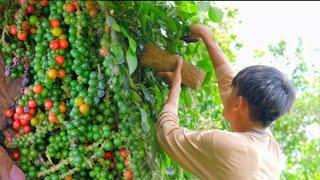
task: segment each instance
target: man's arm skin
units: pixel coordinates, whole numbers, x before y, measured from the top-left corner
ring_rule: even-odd
[[[213,40],[211,31],[205,26],[200,24],[196,24],[192,26],[190,30],[190,34],[191,38],[195,38],[197,39],[201,38],[205,44],[213,65],[214,69],[216,69],[220,66],[228,62],[224,54],[220,48],[214,40]]]
[[[211,31],[205,26],[200,24],[196,24],[191,26],[190,31],[190,37],[194,39],[202,39],[205,44],[211,60],[215,73],[218,83],[218,84],[220,95],[223,105],[225,105],[226,98],[228,97],[231,92],[231,86],[234,75],[231,66],[228,61],[224,54],[217,43],[213,40]]]

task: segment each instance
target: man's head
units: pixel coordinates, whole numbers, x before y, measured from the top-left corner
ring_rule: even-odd
[[[231,96],[226,101],[224,116],[228,119],[235,130],[241,129],[242,123],[253,124],[263,128],[268,127],[273,122],[285,113],[289,111],[295,98],[295,93],[284,75],[278,69],[268,66],[259,65],[248,67],[240,71],[235,77],[232,82],[232,89]]]

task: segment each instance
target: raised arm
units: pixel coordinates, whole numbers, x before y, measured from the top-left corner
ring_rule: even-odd
[[[225,100],[228,95],[230,94],[231,90],[231,86],[232,80],[234,76],[232,69],[227,59],[217,43],[216,43],[212,37],[212,33],[211,32],[206,26],[200,24],[196,24],[191,26],[190,31],[190,37],[193,39],[202,39],[206,46],[208,52],[217,78],[220,94],[223,104],[225,104]]]

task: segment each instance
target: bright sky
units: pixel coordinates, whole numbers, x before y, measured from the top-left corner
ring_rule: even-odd
[[[237,2],[220,1],[215,3],[220,7],[233,7],[239,9],[238,19],[242,20],[242,23],[235,26],[235,31],[238,36],[240,41],[243,42],[244,46],[241,50],[238,57],[237,65],[242,68],[246,66],[257,64],[252,55],[254,49],[267,49],[267,46],[272,43],[274,44],[282,40],[286,40],[289,54],[293,54],[298,41],[298,37],[302,38],[304,50],[304,55],[309,65],[313,64],[320,69],[320,53],[315,51],[315,49],[320,48],[320,26],[319,22],[320,14],[320,2],[278,2],[274,1],[270,2],[241,2]],[[285,65],[280,63],[275,65],[286,70]],[[268,64],[268,62],[261,62],[264,64]]]

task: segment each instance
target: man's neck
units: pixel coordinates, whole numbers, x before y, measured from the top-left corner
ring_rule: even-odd
[[[250,132],[265,133],[266,129],[266,128],[250,120],[245,120],[240,126],[232,128],[234,130],[232,131],[239,132]]]

